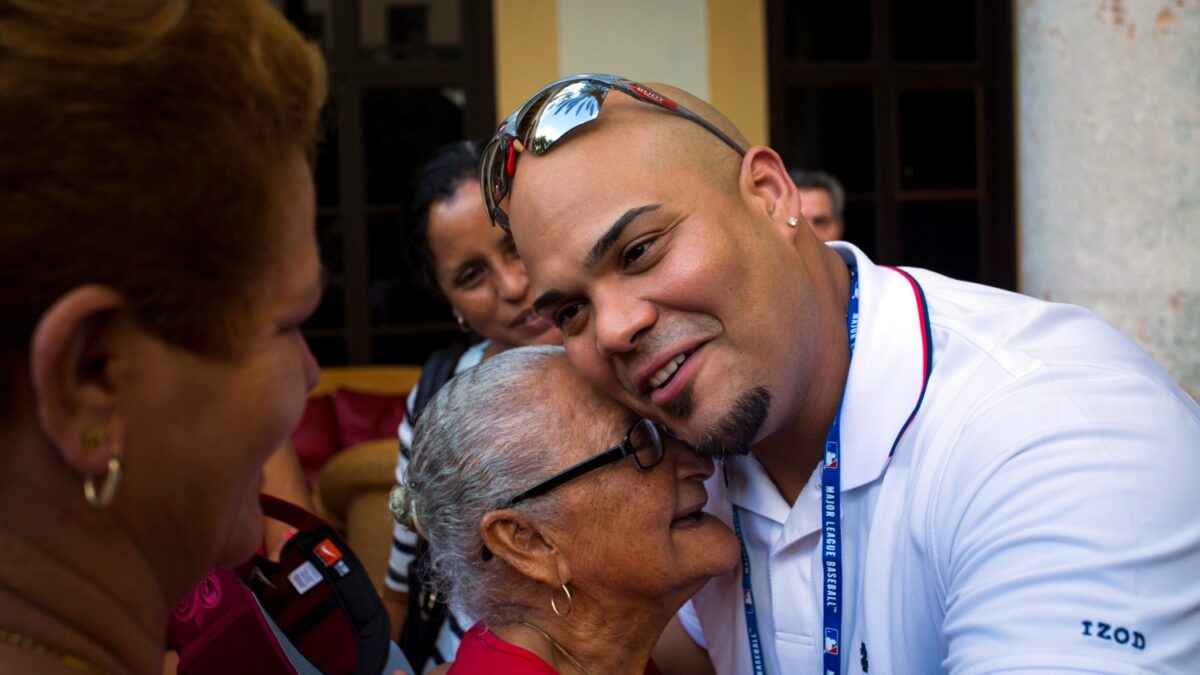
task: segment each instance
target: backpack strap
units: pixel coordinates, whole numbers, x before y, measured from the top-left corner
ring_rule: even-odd
[[[303,508],[267,494],[259,494],[264,515],[294,526],[298,530],[283,546],[278,563],[257,556],[237,568],[237,573],[284,636],[310,663],[319,664],[319,672],[367,675],[392,672],[383,668],[391,659],[388,615],[366,570],[351,548],[331,525]]]
[[[292,526],[298,530],[310,530],[319,525],[324,524],[323,520],[301,507],[292,503],[265,493],[260,493],[260,504],[266,516]]]
[[[457,347],[447,347],[436,351],[429,357],[423,367],[418,384],[417,395],[415,399],[413,409],[409,411],[410,419],[414,425],[425,407],[442,386],[454,376],[457,364],[465,350]]]

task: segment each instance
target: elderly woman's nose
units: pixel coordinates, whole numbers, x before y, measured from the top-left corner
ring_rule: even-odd
[[[681,480],[705,480],[713,474],[715,469],[714,461],[709,457],[703,457],[698,455],[689,448],[679,443],[671,443],[669,452],[675,463],[677,478]]]

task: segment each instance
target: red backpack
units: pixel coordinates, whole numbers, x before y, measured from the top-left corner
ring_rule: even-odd
[[[169,621],[169,643],[180,655],[178,675],[225,675],[229,673],[252,673],[264,675],[305,675],[312,672],[327,675],[377,675],[398,669],[412,671],[389,639],[389,622],[381,600],[360,562],[331,525],[297,506],[264,494],[261,498],[264,514],[298,529],[282,548],[279,563],[258,556],[236,569],[214,569],[175,610]]]

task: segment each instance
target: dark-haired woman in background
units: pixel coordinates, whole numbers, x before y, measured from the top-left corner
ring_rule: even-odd
[[[295,427],[319,371],[298,329],[320,298],[310,159],[326,83],[322,58],[264,1],[111,0],[103,3],[0,1],[0,387],[0,673],[160,673],[168,613],[213,567],[246,560],[262,540],[263,515],[258,500],[263,464]]]
[[[491,225],[485,214],[477,178],[481,147],[472,141],[461,141],[440,148],[421,169],[414,191],[408,256],[428,291],[446,300],[462,330],[480,335],[485,339],[464,352],[455,366],[456,374],[512,347],[539,344],[557,344],[561,339],[558,329],[533,311],[531,291],[525,268],[508,233]],[[409,592],[408,569],[416,549],[417,535],[401,525],[395,526],[385,599],[397,636],[402,629]],[[475,621],[452,611],[441,626],[429,668],[454,654],[464,629]],[[412,428],[407,417],[399,431],[402,448],[407,449],[412,441]],[[397,481],[402,482],[408,462],[403,451],[397,463]],[[418,393],[415,389],[408,398],[410,411]],[[413,664],[419,671],[427,664]]]

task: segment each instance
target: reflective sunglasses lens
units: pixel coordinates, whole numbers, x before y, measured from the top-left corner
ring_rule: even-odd
[[[550,88],[524,107],[515,123],[516,139],[512,139],[513,125],[506,123],[485,150],[481,162],[481,187],[488,215],[495,224],[507,229],[507,216],[498,205],[507,196],[518,155],[513,149],[513,144],[519,139],[523,150],[539,155],[543,154],[568,132],[597,118],[602,104],[608,93],[610,87],[602,82],[584,80]]]
[[[508,144],[503,138],[497,138],[486,147],[481,158],[481,168],[480,178],[482,195],[488,216],[495,221],[494,224],[505,226],[508,219],[498,207],[501,200],[506,196],[508,189],[508,178],[505,172],[505,149]]]
[[[649,420],[641,419],[629,433],[629,443],[634,451],[633,455],[636,462],[642,469],[648,469],[657,465],[663,457],[663,445],[657,426]]]
[[[489,212],[494,208],[498,189],[498,178],[496,171],[495,155],[500,144],[499,139],[494,139],[485,148],[481,157],[481,164],[482,170],[480,174],[482,193],[487,208]]]
[[[543,154],[568,132],[597,118],[602,104],[609,90],[608,85],[592,81],[578,81],[565,85],[551,93],[544,103],[528,117],[528,123],[520,125],[520,135],[527,149],[537,155]]]

